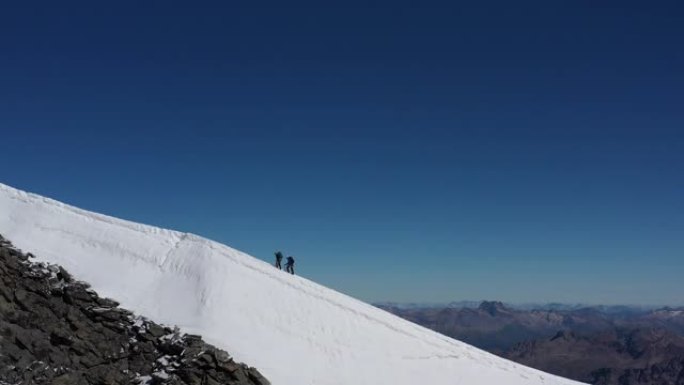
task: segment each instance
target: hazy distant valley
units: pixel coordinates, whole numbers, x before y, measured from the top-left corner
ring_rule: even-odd
[[[379,304],[375,305],[403,318],[523,364],[545,371],[581,381],[596,384],[684,384],[684,308],[647,308],[624,306],[573,306],[553,304],[549,305],[509,306],[493,301],[485,301],[476,306],[474,302],[462,302],[445,305],[419,305]]]

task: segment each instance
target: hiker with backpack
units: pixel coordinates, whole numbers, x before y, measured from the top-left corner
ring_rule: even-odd
[[[282,252],[278,251],[275,254],[276,261],[274,266],[280,270],[282,270],[281,262],[283,258],[283,256]]]
[[[295,262],[293,256],[289,256],[287,259],[286,266],[286,271],[294,275],[294,264]]]

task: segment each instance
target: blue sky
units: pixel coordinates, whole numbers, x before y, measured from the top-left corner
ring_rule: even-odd
[[[683,304],[684,280],[684,70],[684,7],[677,2],[503,1],[459,3],[402,1],[321,3],[207,2],[127,2],[104,3],[92,2],[19,2],[4,5],[0,17],[0,135],[3,158],[0,181],[98,212],[203,235],[269,260],[276,248],[296,256],[298,271],[314,280],[369,301],[444,301],[487,298],[515,302],[545,301],[603,303]]]

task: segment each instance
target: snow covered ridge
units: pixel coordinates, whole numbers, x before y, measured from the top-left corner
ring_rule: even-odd
[[[0,231],[18,247],[36,255],[37,259],[63,266],[77,278],[88,282],[102,295],[116,299],[124,307],[160,323],[179,326],[183,332],[202,335],[206,341],[230,352],[237,361],[250,362],[275,385],[406,385],[429,384],[500,385],[544,384],[561,385],[577,383],[513,363],[401,319],[386,312],[298,276],[291,276],[262,261],[224,245],[193,235],[130,222],[78,209],[59,202],[0,184]]]

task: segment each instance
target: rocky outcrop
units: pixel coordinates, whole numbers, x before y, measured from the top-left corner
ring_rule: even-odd
[[[36,384],[73,385],[102,384],[112,385],[135,384],[216,385],[220,384],[241,385],[269,385],[268,381],[255,369],[234,361],[228,354],[203,342],[200,336],[181,334],[178,330],[159,325],[118,307],[118,303],[113,300],[99,297],[86,283],[77,281],[59,266],[33,262],[30,254],[22,253],[0,235],[0,384]]]

